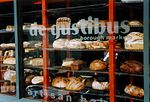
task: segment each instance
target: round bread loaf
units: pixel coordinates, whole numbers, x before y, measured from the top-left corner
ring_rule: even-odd
[[[91,70],[96,70],[94,71],[99,70],[105,70],[107,66],[107,65],[104,61],[100,60],[95,60],[91,62],[90,67]]]
[[[80,81],[83,80],[79,78],[75,78],[71,77],[72,78],[68,78],[68,82],[66,88],[66,90],[79,91],[85,88],[84,82]]]
[[[55,77],[57,78],[53,79],[52,84],[53,87],[61,88],[65,88],[67,84],[67,82],[68,82],[66,78],[62,77]]]
[[[120,67],[120,69],[122,72],[133,73],[142,73],[143,69],[143,64],[137,61],[133,60],[128,60],[130,61],[126,61],[123,63],[122,64]]]

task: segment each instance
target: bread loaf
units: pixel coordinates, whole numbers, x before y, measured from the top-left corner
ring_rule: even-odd
[[[144,95],[144,89],[141,88],[137,86],[135,86],[131,84],[130,84],[126,86],[124,90],[125,92],[126,93],[132,96],[137,97],[143,97]]]
[[[75,78],[71,77],[73,78],[68,78],[68,82],[66,88],[66,90],[78,91],[84,89],[85,85],[84,86],[84,82],[81,81],[80,78]]]
[[[108,90],[109,88],[109,83],[107,82],[99,82],[95,80],[94,80],[92,84],[92,88],[96,90]]]
[[[95,60],[91,62],[90,67],[91,70],[96,70],[94,71],[99,70],[105,70],[107,66],[107,65],[104,61],[100,60]]]
[[[133,60],[128,60],[130,61],[126,61],[123,63],[122,64],[120,67],[120,69],[122,72],[133,73],[142,73],[143,69],[143,64],[137,61]]]
[[[67,84],[68,81],[67,78],[61,77],[55,77],[57,78],[53,79],[52,84],[53,87],[61,88],[65,88]]]

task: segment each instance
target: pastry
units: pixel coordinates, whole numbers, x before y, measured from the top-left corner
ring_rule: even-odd
[[[66,44],[67,45],[69,40],[67,39],[58,39],[54,41],[52,46],[54,47],[52,48],[66,48]]]
[[[71,77],[72,78],[68,78],[68,82],[66,88],[66,90],[78,91],[84,89],[85,87],[84,82],[80,81],[80,79],[79,78],[75,78]]]
[[[107,65],[104,61],[100,60],[95,60],[91,62],[90,65],[90,70],[96,70],[94,71],[99,70],[105,70],[107,66]]]
[[[66,67],[71,68],[72,63],[73,65],[74,59],[75,58],[65,58],[67,59],[63,60],[62,67]]]
[[[67,48],[72,49],[84,49],[85,48],[85,44],[79,39],[73,39],[71,40],[66,44]]]
[[[125,39],[125,49],[143,49],[144,41],[143,43],[144,35],[145,34],[138,32],[132,32],[126,36]]]
[[[53,87],[61,88],[65,88],[67,84],[68,81],[67,78],[61,77],[55,77],[57,78],[53,79],[52,84]]]
[[[16,71],[12,70],[7,70],[4,74],[4,80],[7,80],[11,81],[12,84],[14,82],[15,84],[16,80]]]
[[[14,58],[7,58],[3,60],[3,64],[16,64],[16,59]]]
[[[94,80],[92,84],[92,88],[96,90],[108,90],[109,88],[109,83],[107,82],[99,82],[95,80]]]
[[[127,24],[130,26],[142,26],[142,23],[140,21],[134,20],[132,21],[131,21]]]
[[[43,80],[44,80],[43,76],[36,76],[31,80],[32,84],[43,84]]]
[[[71,19],[67,17],[61,17],[57,19],[56,22],[56,26],[60,28],[70,28],[71,23]]]
[[[35,58],[31,60],[31,65],[34,66],[43,66],[43,58]]]
[[[7,25],[6,27],[6,31],[14,31],[15,27],[11,25]]]
[[[31,75],[27,76],[25,80],[26,84],[26,85],[30,85],[32,82],[31,81],[34,77],[34,75]]]
[[[122,72],[133,73],[142,73],[143,69],[143,64],[137,61],[133,60],[128,60],[130,61],[125,61],[125,62],[121,64],[120,69]]]
[[[71,65],[71,69],[74,70],[78,70],[82,68],[85,68],[86,66],[86,62],[85,62],[81,60],[74,60],[72,64]]]
[[[125,92],[126,93],[132,96],[137,97],[143,97],[144,95],[144,89],[141,88],[137,86],[135,86],[131,84],[130,84],[126,86],[124,90]]]

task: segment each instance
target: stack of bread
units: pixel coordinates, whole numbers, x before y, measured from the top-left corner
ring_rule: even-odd
[[[74,39],[70,40],[66,39],[58,39],[54,41],[53,44],[53,48],[61,48],[76,49],[97,49],[104,48],[108,48],[108,41],[82,41],[79,39]]]

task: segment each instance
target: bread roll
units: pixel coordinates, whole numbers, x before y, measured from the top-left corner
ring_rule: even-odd
[[[32,84],[43,84],[44,79],[43,76],[36,76],[31,80]]]
[[[16,64],[16,59],[14,58],[7,58],[3,60],[3,64]]]
[[[91,62],[90,66],[90,70],[96,70],[94,71],[99,70],[105,70],[107,66],[107,65],[104,61],[100,60],[95,60]]]
[[[133,73],[142,73],[143,69],[143,64],[137,61],[133,60],[128,60],[130,61],[126,61],[123,63],[122,64],[120,67],[120,69],[122,72]]]
[[[92,88],[96,90],[108,90],[109,88],[109,83],[107,82],[99,82],[95,80],[94,80],[92,84]]]
[[[53,79],[52,84],[53,87],[61,88],[65,88],[67,84],[68,80],[66,78],[62,77],[55,77],[57,78]]]
[[[144,89],[141,88],[137,86],[135,86],[131,84],[130,84],[126,86],[124,90],[125,92],[126,93],[132,96],[137,97],[143,97],[144,95]]]

